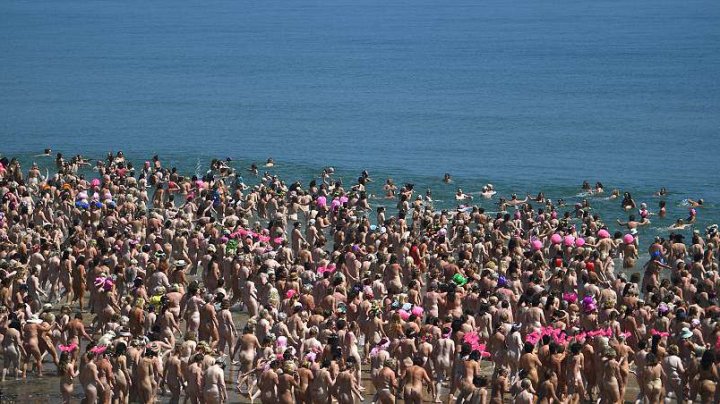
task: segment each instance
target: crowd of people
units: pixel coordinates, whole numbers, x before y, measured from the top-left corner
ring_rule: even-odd
[[[718,403],[719,323],[718,226],[694,232],[688,243],[679,233],[640,244],[638,230],[652,214],[643,203],[638,208],[629,193],[618,199],[618,209],[629,221],[605,221],[592,210],[592,197],[566,211],[543,196],[501,199],[495,215],[476,205],[449,210],[434,209],[431,194],[417,195],[410,183],[398,188],[388,180],[380,200],[394,208],[379,207],[367,190],[372,177],[364,171],[352,185],[334,179],[332,168],[308,183],[286,182],[253,166],[247,175],[257,175],[257,185],[245,185],[241,172],[216,159],[205,176],[187,176],[162,164],[158,155],[136,168],[119,152],[97,162],[57,154],[54,176],[5,157],[0,162],[0,331],[3,361],[2,378],[42,377],[45,364],[54,363],[64,403],[81,393],[84,403],[154,403],[162,398],[172,403],[224,403],[233,389],[248,400],[266,403],[420,403],[424,401],[459,403],[621,403],[627,400],[658,404],[669,398],[679,403]],[[484,187],[485,205],[495,203],[495,189]],[[604,193],[600,183],[588,192]],[[691,220],[703,201],[692,206]]]

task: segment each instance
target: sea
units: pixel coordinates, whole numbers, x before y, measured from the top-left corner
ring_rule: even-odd
[[[69,156],[79,153],[95,160],[120,150],[138,165],[157,153],[163,163],[188,174],[204,174],[211,158],[229,159],[239,171],[272,157],[277,165],[269,171],[291,181],[316,179],[324,167],[332,166],[347,186],[365,169],[371,174],[374,205],[396,206],[382,197],[382,183],[390,177],[398,184],[412,183],[420,194],[430,188],[437,207],[454,208],[457,188],[476,196],[472,203],[497,212],[496,201],[476,198],[483,184],[492,183],[500,196],[544,193],[553,200],[564,199],[570,207],[586,198],[613,230],[621,228],[614,221],[628,218],[619,201],[581,193],[582,181],[602,182],[607,190],[627,191],[655,212],[661,199],[668,203],[668,218],[651,217],[652,224],[641,231],[641,240],[647,242],[655,235],[666,236],[674,220],[688,217],[687,198],[706,200],[696,223],[684,233],[720,221],[720,134],[720,2],[710,0],[670,1],[462,0],[452,1],[414,0],[258,1],[252,0],[156,1],[118,0],[4,0],[0,2],[0,154],[52,168],[52,159],[38,156],[46,147]],[[652,196],[662,186],[670,192],[664,199]],[[454,178],[450,185],[441,180],[446,172]],[[245,175],[249,185],[259,180]]]

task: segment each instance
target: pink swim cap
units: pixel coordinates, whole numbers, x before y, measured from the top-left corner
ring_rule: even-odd
[[[533,250],[538,251],[542,249],[543,245],[543,244],[539,239],[538,241],[537,239],[532,241],[532,246]]]
[[[562,241],[562,236],[559,234],[556,233],[551,236],[551,242],[554,244],[560,244]]]

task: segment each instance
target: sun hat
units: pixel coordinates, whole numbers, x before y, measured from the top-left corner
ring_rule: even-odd
[[[688,327],[683,327],[680,333],[680,338],[683,339],[688,339],[692,337],[693,335],[692,331],[690,331]]]

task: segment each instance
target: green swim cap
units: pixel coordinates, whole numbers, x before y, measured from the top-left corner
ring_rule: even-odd
[[[461,286],[465,285],[467,283],[467,279],[460,274],[458,273],[453,276],[452,280],[456,285]]]

